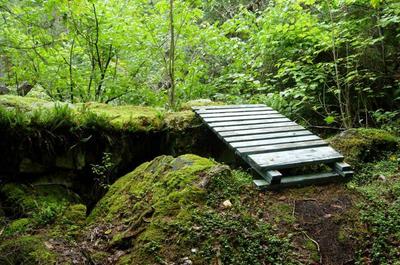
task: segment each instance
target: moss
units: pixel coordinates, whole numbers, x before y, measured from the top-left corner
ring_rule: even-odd
[[[4,235],[7,236],[15,235],[16,234],[23,233],[30,229],[30,228],[32,225],[32,220],[28,218],[21,218],[11,222],[4,231]]]
[[[32,127],[36,126],[47,127],[59,127],[60,125],[78,128],[82,127],[91,128],[97,128],[132,131],[158,131],[165,129],[182,130],[190,126],[195,122],[193,111],[170,112],[166,113],[164,109],[160,108],[126,105],[121,105],[117,106],[106,104],[92,102],[88,103],[68,104],[60,102],[51,102],[31,97],[23,97],[7,95],[0,98],[0,120],[9,126]]]
[[[82,234],[82,230],[86,223],[86,206],[81,204],[73,204],[75,205],[70,205],[64,208],[54,219],[55,219],[53,223],[46,227],[47,229],[46,234],[50,236],[54,239],[58,239],[64,241],[73,241],[79,238]]]
[[[194,112],[190,110],[186,111],[176,112],[170,112],[166,114],[165,119],[165,123],[167,128],[178,131],[181,131],[187,128],[195,126],[199,126],[202,122],[198,119],[197,119]]]
[[[153,130],[160,130],[163,125],[164,110],[150,107],[135,106],[129,105],[114,106],[106,104],[98,103],[86,103],[85,106],[88,110],[100,115],[104,115],[114,127],[121,129],[126,129],[131,128],[135,130],[142,130],[146,131]]]
[[[400,166],[399,151],[391,154],[380,161],[374,162],[364,163],[361,169],[357,171],[353,179],[347,186],[360,197],[357,204],[358,213],[357,218],[361,224],[362,229],[354,230],[352,234],[357,236],[359,244],[357,248],[358,257],[356,258],[356,262],[361,263],[367,260],[375,264],[391,264],[391,261],[399,259],[400,235],[399,231],[400,223],[400,202],[399,198],[400,194]],[[339,233],[339,240],[342,234]]]
[[[347,231],[343,228],[345,227],[341,226],[338,232],[338,241],[344,243],[348,240]]]
[[[377,129],[367,129],[364,128],[360,129],[351,129],[340,134],[331,139],[330,143],[345,156],[346,160],[355,167],[360,167],[362,163],[374,161],[381,159],[386,153],[395,150],[399,143],[399,139],[395,136],[386,131]]]
[[[94,264],[107,264],[107,259],[109,255],[109,253],[101,251],[98,251],[90,255],[92,262],[93,260]]]
[[[293,214],[293,206],[286,203],[280,202],[274,202],[276,203],[272,204],[270,208],[269,208],[271,212],[271,216],[273,216],[273,220],[278,224],[293,224],[297,220],[296,219]]]
[[[14,214],[25,216],[29,216],[33,218],[33,220],[40,224],[44,224],[53,221],[58,214],[62,211],[67,204],[71,203],[75,203],[79,201],[79,196],[60,185],[48,185],[28,186],[23,184],[7,183],[0,189],[0,193],[5,199],[5,203],[9,205],[15,212]]]
[[[312,240],[308,239],[305,242],[304,246],[309,252],[310,250],[310,259],[315,262],[319,262],[320,260],[320,255],[318,251],[318,249],[316,245]]]
[[[208,99],[200,99],[196,100],[192,100],[182,104],[180,108],[182,110],[191,110],[192,107],[207,106],[216,106],[223,105],[226,103],[219,101],[212,101]]]
[[[16,108],[20,109],[24,111],[31,111],[35,108],[42,107],[49,103],[49,101],[44,100],[33,97],[25,96],[25,97],[10,95],[2,95],[0,98],[0,106],[2,106],[8,108]]]
[[[1,243],[0,248],[0,264],[23,264],[27,265],[32,264],[56,264],[56,255],[47,248],[42,238],[38,236],[21,236],[16,238],[10,239]]]
[[[187,185],[199,177],[197,174],[215,165],[215,162],[193,155],[184,155],[177,158],[169,156],[162,156],[155,159],[149,163],[144,163],[131,173],[119,179],[111,187],[109,191],[98,204],[89,217],[89,221],[101,217],[110,220],[114,219],[115,215],[128,210],[125,206],[127,202],[135,201],[135,198],[140,198],[146,194],[151,192],[153,195],[152,200],[160,212],[168,211],[187,201],[191,198],[185,199],[186,196],[191,196],[197,192]],[[138,208],[144,205],[137,205]]]
[[[87,209],[85,205],[81,204],[75,204],[67,207],[66,209],[60,217],[60,219],[61,223],[65,224],[76,225],[82,225],[85,223],[86,217],[86,213]]]

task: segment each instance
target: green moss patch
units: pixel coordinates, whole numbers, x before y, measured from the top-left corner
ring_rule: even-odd
[[[84,103],[70,104],[58,102],[50,102],[40,99],[28,97],[23,97],[7,95],[0,97],[0,124],[7,128],[17,128],[40,127],[51,129],[59,128],[60,126],[77,129],[82,128],[98,128],[118,130],[137,131],[159,131],[166,128],[174,130],[179,130],[191,126],[194,119],[194,115],[192,111],[173,112],[166,112],[166,109],[140,106],[124,105],[115,106],[101,103]]]
[[[0,243],[0,264],[23,264],[27,265],[42,264],[56,264],[56,254],[50,251],[47,247],[44,241],[41,237],[37,236],[21,236]]]
[[[361,235],[359,251],[357,253],[357,258],[361,263],[366,262],[377,264],[391,264],[391,261],[400,260],[400,199],[400,152],[390,154],[386,159],[376,162],[365,163],[362,168],[356,174],[352,181],[347,186],[352,190],[358,193],[361,197],[357,206],[360,212],[359,217],[364,227],[363,233],[358,233]]]
[[[39,224],[44,224],[52,222],[65,208],[68,204],[78,202],[79,200],[79,196],[60,185],[48,185],[30,186],[22,184],[9,183],[0,188],[0,195],[5,199],[5,203],[13,210],[16,215],[32,217],[35,222]]]
[[[362,128],[360,129],[352,129],[344,132],[336,136],[330,140],[331,145],[343,154],[348,162],[352,165],[358,168],[365,162],[378,161],[388,152],[396,150],[400,140],[395,136],[386,131],[377,129],[366,129]]]
[[[11,222],[6,228],[4,231],[4,235],[7,236],[15,235],[16,234],[23,233],[29,230],[32,225],[32,220],[29,218],[21,218]]]

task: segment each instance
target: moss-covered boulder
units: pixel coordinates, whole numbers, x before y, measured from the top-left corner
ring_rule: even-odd
[[[56,254],[51,251],[46,245],[45,241],[39,236],[33,236],[27,235],[14,238],[4,241],[0,243],[0,264],[22,264],[26,265],[49,264],[56,264]]]
[[[374,161],[381,159],[384,155],[397,149],[399,144],[399,138],[386,131],[378,129],[369,129],[362,128],[358,129],[351,129],[343,132],[330,140],[331,145],[345,156],[346,161],[358,168],[362,163]]]
[[[270,262],[283,262],[286,258],[287,242],[274,234],[270,226],[262,222],[241,204],[240,195],[250,188],[251,178],[245,174],[231,171],[228,167],[208,159],[193,155],[183,155],[176,158],[169,156],[160,156],[149,162],[145,163],[113,184],[108,192],[98,203],[88,218],[90,224],[87,232],[98,245],[91,252],[98,258],[97,253],[109,252],[108,260],[121,264],[208,264],[220,262],[224,264],[262,264],[266,259]]]
[[[33,221],[39,224],[45,224],[53,221],[68,205],[76,203],[80,201],[80,199],[78,195],[61,185],[40,185],[36,186],[13,183],[8,183],[0,187],[0,195],[3,199],[7,209],[11,209],[9,215],[13,216],[32,217]]]

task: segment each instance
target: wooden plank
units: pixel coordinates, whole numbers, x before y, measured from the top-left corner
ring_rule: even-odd
[[[341,179],[339,175],[335,172],[327,172],[323,173],[311,174],[292,176],[288,176],[281,179],[281,187],[285,186],[285,187],[289,186],[302,185],[319,184],[321,183],[332,182],[333,180],[337,180]]]
[[[196,113],[200,115],[201,114],[205,114],[232,113],[243,113],[257,111],[273,111],[273,109],[265,106],[262,107],[248,108],[228,109],[201,109],[195,110]]]
[[[228,137],[246,135],[260,134],[275,133],[280,132],[284,132],[299,131],[304,130],[306,129],[301,126],[290,126],[286,127],[278,127],[270,128],[256,129],[233,131],[220,132],[219,134],[224,137]]]
[[[336,170],[337,173],[341,176],[345,178],[348,178],[354,175],[354,171],[350,170],[346,171],[338,171]]]
[[[286,138],[282,138],[263,140],[252,141],[238,142],[230,143],[230,145],[234,148],[246,147],[257,146],[273,145],[283,143],[292,143],[308,141],[315,140],[320,140],[319,136],[313,135],[309,135],[305,136],[293,137]]]
[[[287,187],[300,186],[318,184],[327,183],[336,181],[340,181],[342,179],[337,173],[333,172],[325,172],[327,173],[311,174],[295,176],[282,177],[280,184],[272,185],[267,181],[263,179],[257,179],[252,181],[256,186],[258,188],[262,190],[270,190]]]
[[[212,109],[230,109],[247,108],[252,108],[261,107],[265,107],[265,105],[263,104],[243,104],[239,105],[224,105],[206,106],[196,106],[191,108],[195,110]]]
[[[239,136],[229,137],[225,137],[224,140],[229,143],[238,142],[267,139],[282,138],[294,137],[299,136],[312,135],[312,133],[306,130],[301,130],[303,131],[285,132],[273,133],[261,134],[249,135]]]
[[[286,117],[280,114],[268,114],[266,115],[255,115],[245,116],[241,116],[229,117],[231,116],[222,117],[206,118],[202,117],[204,121],[211,123],[211,122],[215,122],[234,121],[255,120],[264,119],[285,118]]]
[[[278,118],[276,119],[265,119],[253,120],[239,121],[219,122],[215,122],[209,123],[209,126],[212,127],[231,126],[242,125],[265,124],[286,122],[290,122],[291,121],[287,118]]]
[[[345,178],[351,177],[354,173],[352,170],[350,165],[344,162],[336,162],[333,167],[336,172],[340,175]]]
[[[265,175],[270,179],[270,183],[273,185],[275,184],[279,184],[281,181],[282,175],[279,171],[275,170],[268,170],[270,171],[266,171]]]
[[[252,115],[261,115],[276,114],[280,114],[276,111],[272,110],[265,110],[261,111],[257,111],[241,112],[236,112],[216,113],[212,113],[208,114],[204,113],[205,114],[198,114],[203,118],[208,118],[227,117],[245,116]]]
[[[334,168],[340,171],[347,171],[351,170],[351,166],[348,164],[344,162],[339,162],[334,164]]]
[[[271,153],[258,154],[250,155],[248,156],[250,160],[254,161],[254,163],[264,170],[269,170],[287,168],[306,165],[316,163],[329,163],[338,162],[343,160],[343,156],[336,151],[332,148],[328,146],[329,147],[318,147],[305,149],[301,149],[288,151],[283,151]]]
[[[256,187],[260,189],[264,189],[270,186],[270,182],[263,179],[256,179],[252,181],[254,182],[253,183],[257,186]]]
[[[264,153],[283,151],[292,150],[296,149],[307,148],[323,146],[327,146],[329,144],[325,141],[323,140],[314,140],[312,141],[307,141],[295,143],[283,143],[281,144],[267,145],[250,147],[238,148],[237,151],[240,154],[246,155]]]
[[[213,129],[217,132],[228,132],[245,130],[256,129],[265,129],[272,128],[270,129],[294,126],[300,126],[295,123],[290,121],[290,122],[273,123],[265,124],[242,125],[234,126],[230,126],[214,127]]]

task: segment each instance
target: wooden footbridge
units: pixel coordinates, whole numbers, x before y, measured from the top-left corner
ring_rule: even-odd
[[[264,105],[254,104],[250,105],[234,105],[193,107],[194,111],[209,128],[240,157],[254,169],[262,178],[253,181],[260,188],[268,188],[312,184],[335,181],[346,178],[353,174],[349,165],[343,162],[344,157],[336,151],[326,142],[303,127],[292,121],[276,111]],[[323,165],[324,163],[329,169],[322,172],[303,175],[287,175],[282,171],[292,168],[301,168],[308,165]]]

